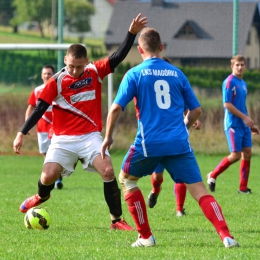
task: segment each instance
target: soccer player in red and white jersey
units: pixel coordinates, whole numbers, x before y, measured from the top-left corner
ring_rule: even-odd
[[[39,154],[43,154],[44,158],[45,158],[48,148],[51,142],[51,138],[52,116],[52,106],[50,105],[46,111],[40,119],[37,124],[37,135],[39,150]],[[49,78],[51,78],[54,74],[54,67],[50,65],[46,65],[42,67],[41,76],[42,81],[43,79],[43,84],[42,84],[34,89],[31,93],[28,100],[28,106],[25,113],[25,120],[29,119],[28,118],[32,113],[34,109],[37,105],[39,97]],[[62,181],[62,177],[61,177],[56,181],[55,185],[58,189],[62,189],[63,186]]]
[[[139,14],[132,21],[125,39],[116,51],[109,57],[90,63],[88,61],[86,48],[79,44],[73,44],[69,48],[64,59],[65,67],[51,78],[46,85],[39,98],[39,102],[34,111],[17,134],[13,144],[14,152],[19,153],[24,141],[24,137],[28,132],[38,121],[51,103],[53,106],[53,129],[54,133],[45,160],[41,177],[38,183],[38,194],[28,198],[21,204],[20,211],[24,213],[29,209],[38,205],[49,199],[51,190],[54,188],[54,183],[61,174],[69,176],[75,169],[77,162],[81,161],[84,170],[93,170],[99,172],[104,184],[104,196],[110,211],[111,221],[111,229],[132,230],[134,229],[121,219],[122,211],[120,190],[117,183],[109,153],[106,150],[106,155],[104,159],[101,158],[101,154],[102,138],[101,134],[102,126],[101,103],[101,86],[103,78],[113,71],[121,61],[123,61],[133,44],[137,33],[147,25],[147,18]]]

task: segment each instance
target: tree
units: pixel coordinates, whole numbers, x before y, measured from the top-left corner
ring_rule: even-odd
[[[12,4],[13,2],[13,0],[5,1],[7,0],[0,0],[0,24],[6,26],[8,26],[11,19],[13,18],[14,14],[14,8]],[[18,27],[14,27],[13,30],[15,31],[17,28]]]
[[[69,26],[68,27],[69,31],[73,32],[77,32],[81,33],[80,37],[79,38],[79,42],[83,42],[84,37],[83,33],[90,31],[91,31],[90,16],[94,14],[95,13],[95,9],[93,5],[88,1],[86,0],[65,0],[65,24]]]
[[[20,25],[22,23],[27,21],[31,22],[34,21],[38,23],[39,29],[42,37],[44,37],[43,26],[43,22],[44,22],[48,21],[50,24],[51,19],[52,5],[52,0],[13,0],[13,5],[15,8],[15,14],[14,18],[10,21],[11,25],[16,26]]]

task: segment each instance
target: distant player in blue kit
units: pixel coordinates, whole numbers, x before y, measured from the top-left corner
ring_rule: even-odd
[[[259,130],[252,119],[248,115],[246,104],[246,99],[248,90],[246,82],[242,79],[246,66],[246,59],[241,55],[236,55],[231,60],[231,64],[232,74],[225,79],[222,85],[222,92],[224,112],[224,129],[228,145],[230,151],[230,155],[224,158],[214,170],[207,175],[207,181],[210,191],[215,192],[216,178],[232,164],[240,160],[242,154],[242,159],[240,165],[240,183],[238,193],[250,194],[252,190],[247,187],[248,183],[250,168],[250,163],[252,152],[252,139],[251,135],[259,134]]]
[[[200,105],[185,75],[177,68],[160,58],[160,53],[163,49],[159,33],[154,28],[144,28],[141,32],[138,39],[138,49],[144,61],[126,73],[121,83],[116,97],[108,113],[105,137],[101,149],[101,156],[105,158],[105,150],[110,148],[113,142],[113,132],[122,110],[134,99],[138,124],[138,128],[134,142],[131,146],[122,163],[119,179],[128,208],[136,225],[136,229],[139,233],[137,241],[133,243],[131,247],[147,247],[154,246],[156,242],[149,225],[146,206],[142,193],[137,184],[138,178],[151,174],[159,163],[169,172],[171,177],[176,183],[185,182],[187,188],[193,197],[199,204],[204,214],[214,226],[226,248],[239,246],[230,233],[220,207],[214,197],[209,194],[202,180],[201,173],[189,141],[188,129],[195,123],[201,113]],[[183,121],[184,104],[189,110]]]

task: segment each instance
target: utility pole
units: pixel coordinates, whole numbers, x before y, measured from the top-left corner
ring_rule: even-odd
[[[62,0],[58,0],[58,42],[59,44],[63,43],[63,36],[64,18],[64,1]],[[58,52],[58,66],[57,64],[58,72],[63,66],[64,68],[63,57],[63,52],[64,51],[60,50]]]
[[[238,54],[238,38],[239,20],[239,0],[233,0],[233,45],[232,52],[233,56]]]

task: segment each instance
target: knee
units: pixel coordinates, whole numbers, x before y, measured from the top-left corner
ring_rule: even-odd
[[[249,150],[245,150],[242,154],[242,159],[246,160],[250,160],[252,155],[252,153],[251,149]]]
[[[112,166],[107,166],[104,170],[101,175],[102,175],[102,179],[106,181],[115,179],[115,176],[114,171]]]
[[[119,177],[119,181],[121,185],[123,194],[125,194],[125,193],[135,189],[138,188],[137,184],[137,180],[130,180],[124,177],[121,173],[120,171]]]
[[[236,162],[240,160],[241,156],[241,153],[232,153],[228,158],[231,164]]]

